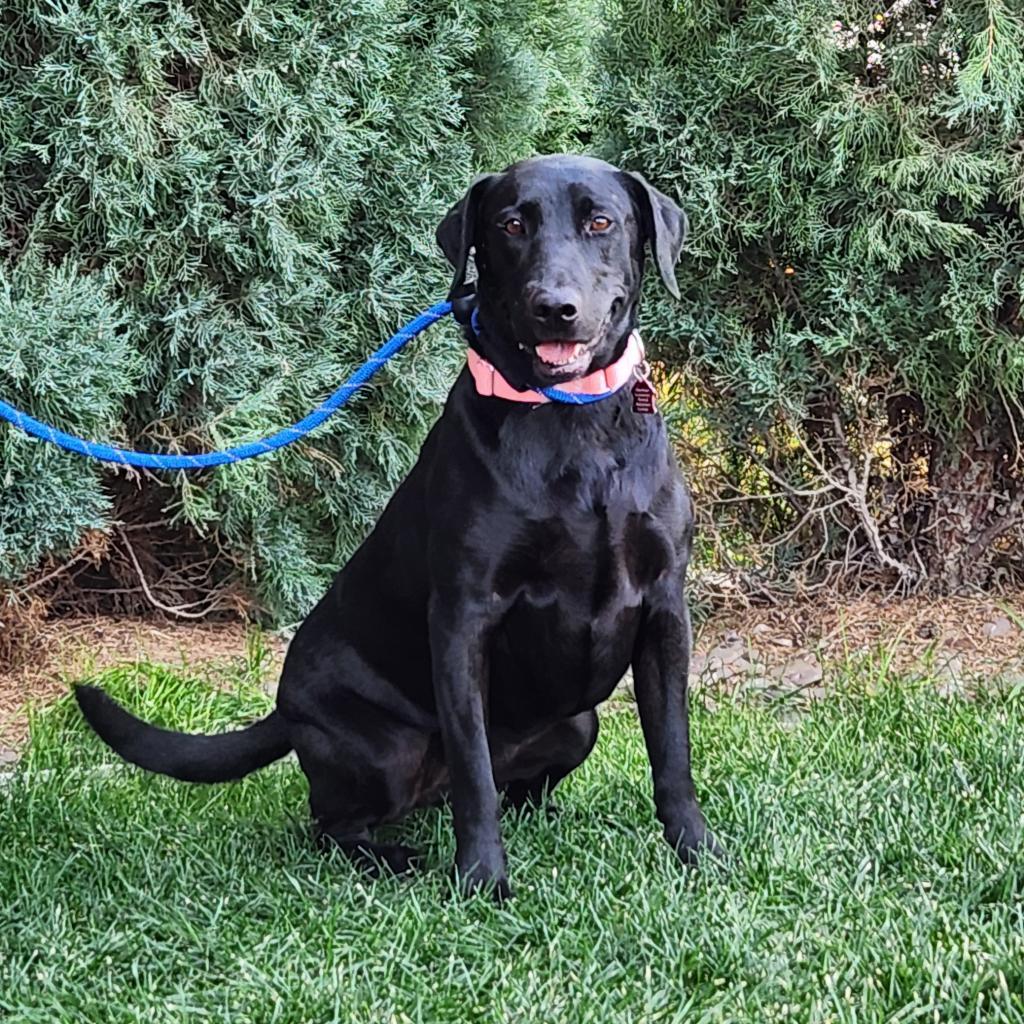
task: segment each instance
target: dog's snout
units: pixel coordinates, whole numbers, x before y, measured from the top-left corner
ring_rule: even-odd
[[[544,324],[567,324],[576,320],[579,315],[581,303],[580,293],[570,289],[549,289],[539,288],[532,290],[530,298],[531,309],[535,319]]]

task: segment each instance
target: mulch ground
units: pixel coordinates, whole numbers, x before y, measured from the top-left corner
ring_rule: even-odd
[[[44,623],[32,640],[32,649],[14,668],[0,664],[0,759],[26,737],[28,704],[43,705],[66,693],[71,682],[120,664],[144,661],[181,667],[203,663],[223,664],[245,659],[247,627],[241,622],[200,624],[163,620],[102,617],[62,618]],[[263,639],[272,656],[267,659],[267,672],[276,676],[286,648],[283,640],[267,633]]]
[[[883,654],[890,672],[902,675],[926,674],[949,690],[967,689],[993,677],[1024,685],[1024,592],[996,597],[886,600],[879,598],[806,602],[720,612],[704,623],[698,632],[691,670],[706,700],[747,690],[771,695],[790,692],[812,700],[828,693],[831,667]],[[27,705],[48,703],[67,691],[68,683],[109,667],[141,660],[177,666],[236,662],[245,656],[247,626],[243,623],[193,624],[168,621],[87,617],[44,622],[29,654],[17,668],[0,665],[0,760],[11,758],[27,732]],[[263,638],[271,656],[265,661],[268,684],[275,680],[287,645],[284,639],[270,634]]]

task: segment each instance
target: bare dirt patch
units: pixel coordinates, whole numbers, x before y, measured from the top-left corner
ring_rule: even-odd
[[[993,679],[1024,684],[1024,592],[998,596],[887,600],[880,597],[793,602],[776,606],[725,611],[714,614],[699,630],[690,672],[706,692],[750,690],[771,694],[800,692],[811,699],[825,695],[836,668],[873,658],[890,673],[911,678],[925,676],[946,692],[966,692]]]
[[[996,597],[886,600],[872,597],[792,602],[776,606],[726,610],[716,613],[698,630],[691,671],[706,699],[748,690],[766,695],[797,694],[812,699],[825,695],[837,675],[835,668],[872,655],[883,657],[892,673],[911,676],[925,674],[949,691],[959,691],[996,677],[1024,684],[1024,592]],[[198,624],[130,618],[86,617],[59,619],[42,624],[28,657],[17,668],[0,665],[0,760],[11,755],[25,735],[28,703],[45,703],[67,692],[68,683],[106,668],[139,660],[189,668],[244,663],[248,627],[242,622]],[[287,643],[279,637],[264,633],[263,641],[270,653],[264,667],[268,685],[275,683]]]
[[[248,627],[243,622],[191,623],[100,616],[58,619],[44,623],[33,638],[32,651],[15,668],[0,664],[0,746],[12,747],[25,737],[28,703],[44,704],[66,693],[69,683],[113,666],[141,661],[177,666],[237,663],[245,658]],[[268,650],[267,672],[276,678],[285,648],[284,641],[265,633],[262,639]]]

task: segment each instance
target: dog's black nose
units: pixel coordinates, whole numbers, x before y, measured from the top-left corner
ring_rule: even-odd
[[[535,289],[531,296],[531,306],[534,317],[539,321],[546,324],[569,323],[573,322],[579,314],[580,296],[577,292],[567,289],[552,290],[544,289]]]

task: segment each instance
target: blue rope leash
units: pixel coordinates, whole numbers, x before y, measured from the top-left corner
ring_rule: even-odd
[[[383,365],[412,339],[451,312],[451,303],[443,302],[431,307],[396,333],[381,347],[339,388],[315,410],[293,426],[285,428],[265,439],[241,445],[224,451],[199,454],[168,455],[140,452],[80,439],[39,421],[0,400],[0,416],[30,435],[50,442],[64,449],[102,461],[144,468],[176,470],[190,470],[238,462],[284,447],[307,435],[347,402],[357,389],[369,381]]]
[[[316,409],[299,422],[264,439],[217,452],[197,454],[166,455],[136,451],[78,438],[23,413],[0,399],[0,417],[31,436],[47,441],[63,449],[101,461],[142,468],[174,470],[191,470],[235,463],[282,448],[306,436],[346,403],[358,389],[369,381],[377,371],[415,337],[452,311],[450,302],[441,302],[434,305],[397,332],[382,346],[340,387]],[[615,392],[610,391],[600,394],[575,394],[551,387],[538,390],[550,399],[564,404],[583,405],[602,400]],[[478,330],[475,308],[471,323]]]

